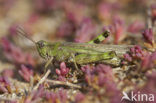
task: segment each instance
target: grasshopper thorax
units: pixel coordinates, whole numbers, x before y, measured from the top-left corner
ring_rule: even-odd
[[[40,56],[44,58],[47,58],[48,54],[48,42],[41,40],[37,42],[36,41],[36,46]]]

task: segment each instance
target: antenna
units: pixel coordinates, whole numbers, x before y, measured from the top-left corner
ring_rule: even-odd
[[[31,41],[36,44],[36,42],[31,38],[30,38],[23,28],[21,26],[17,26],[17,29],[16,30],[18,34],[23,36]]]

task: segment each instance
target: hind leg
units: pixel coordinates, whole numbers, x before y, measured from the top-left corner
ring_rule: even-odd
[[[99,62],[103,60],[109,60],[115,57],[116,57],[116,56],[115,52],[112,51],[108,52],[100,53],[102,52],[94,54],[89,53],[91,54],[80,54],[76,56],[75,55],[75,60],[77,64],[85,64]]]

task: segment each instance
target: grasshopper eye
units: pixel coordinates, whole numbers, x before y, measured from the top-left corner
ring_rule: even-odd
[[[37,44],[39,48],[43,48],[45,45],[44,41],[40,41],[38,42],[37,43]]]
[[[43,48],[44,47],[44,43],[42,42],[40,42],[39,45],[40,48]]]
[[[41,48],[45,47],[47,43],[45,41],[41,40],[42,41],[38,41],[37,44],[39,48]]]

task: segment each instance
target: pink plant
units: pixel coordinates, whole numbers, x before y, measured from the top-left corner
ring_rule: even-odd
[[[19,24],[12,24],[9,29],[10,34],[12,35],[16,35],[17,33],[16,29],[18,25]]]
[[[57,79],[57,80],[62,81],[64,81],[65,83],[66,79],[64,76],[59,75]]]
[[[114,34],[114,43],[117,44],[118,44],[122,37],[124,33],[125,29],[124,22],[120,17],[116,16],[114,17],[112,23],[113,21],[113,26],[112,24],[113,29],[112,33]]]
[[[144,29],[145,28],[145,24],[143,22],[139,21],[135,21],[129,25],[128,30],[129,32],[134,33],[138,33]]]
[[[132,57],[141,58],[144,56],[144,53],[142,49],[139,45],[137,45],[131,48],[130,49],[131,55]]]
[[[152,93],[155,95],[156,95],[156,90],[155,92],[156,88],[156,80],[155,82],[156,76],[156,72],[154,71],[151,73],[146,73],[147,78],[148,80],[144,88],[142,89],[145,90],[147,90],[147,92]],[[147,89],[145,89],[145,88],[146,88]]]
[[[147,54],[143,59],[141,63],[141,67],[144,71],[145,70],[151,69],[156,66],[156,52],[155,52],[151,54]]]
[[[150,29],[146,29],[142,34],[146,42],[150,43],[152,45],[154,41],[154,37],[153,33],[152,28],[148,28]]]
[[[35,65],[35,62],[31,55],[29,54],[24,53],[22,50],[11,43],[9,41],[7,38],[3,37],[4,38],[1,38],[2,45],[4,52],[5,57],[10,61],[16,64],[29,64],[33,66]]]
[[[151,14],[153,25],[156,19],[156,4],[155,3],[151,5]]]
[[[94,88],[95,85],[96,88],[99,87],[98,91],[99,91],[98,93],[97,91],[98,96],[102,96],[100,97],[106,96],[110,98],[111,98],[111,103],[115,103],[115,101],[120,101],[121,94],[119,90],[117,88],[117,84],[115,83],[113,74],[112,69],[111,67],[106,65],[100,64],[94,67],[88,66],[86,66],[81,68],[83,72],[84,70],[85,74],[85,77],[88,84],[90,86]],[[100,94],[100,89],[104,88],[105,88],[105,92],[106,91],[105,93],[101,93]],[[105,94],[106,92],[107,94]]]
[[[130,62],[134,61],[132,60],[138,60],[136,59],[142,60],[145,56],[146,54],[139,45],[137,45],[135,46],[131,48],[130,47],[130,52],[125,54],[124,55],[125,60],[129,61]]]
[[[87,16],[85,10],[86,12],[87,6],[83,3],[75,2],[71,0],[66,0],[66,1],[61,3],[67,18],[67,19],[76,25],[79,25],[85,16]],[[79,8],[79,10],[76,9]]]
[[[69,72],[69,68],[67,68],[65,62],[62,62],[60,65],[60,69],[56,69],[56,73],[59,77],[58,76],[58,80],[62,81],[66,81],[65,77]]]
[[[18,71],[19,73],[24,79],[25,80],[28,82],[30,81],[30,77],[33,76],[33,72],[32,68],[29,68],[24,65],[21,65],[21,69]]]
[[[44,86],[42,85],[40,85],[37,91],[34,91],[32,92],[33,94],[32,100],[37,100],[35,99],[42,98],[44,96],[45,92]]]
[[[57,101],[57,95],[55,93],[51,92],[46,92],[45,96],[46,94],[46,98],[49,102],[56,103]]]
[[[40,85],[38,89],[36,91],[32,91],[30,94],[25,97],[24,102],[25,103],[30,103],[35,102],[39,99],[43,98],[45,94],[45,91],[43,85]]]
[[[3,76],[8,77],[13,77],[14,75],[14,71],[11,69],[5,69],[2,73]]]
[[[11,84],[8,78],[4,76],[1,76],[0,79],[0,92],[6,93],[4,92],[9,92],[11,91],[7,88],[11,87]]]
[[[57,0],[35,0],[34,3],[36,5],[34,5],[37,10],[42,12],[46,12],[55,8],[58,7]]]
[[[34,13],[32,13],[28,19],[26,23],[30,25],[34,23],[38,20],[39,20],[39,15]]]
[[[59,92],[53,93],[55,92],[46,92],[45,96],[46,94],[46,98],[49,102],[56,103],[57,102],[62,103],[66,103],[67,101],[67,94],[66,90],[65,90],[62,88],[61,88],[57,91]]]
[[[4,103],[18,103],[17,100],[9,100]]]
[[[60,69],[56,69],[57,76],[58,75],[64,76],[68,74],[69,70],[69,68],[67,68],[65,62],[62,62],[60,65]]]
[[[92,39],[95,35],[96,30],[96,26],[95,26],[90,18],[86,18],[84,19],[83,20],[81,24],[80,23],[80,28],[76,30],[76,34],[75,41],[78,42],[82,43],[87,42]]]
[[[4,93],[9,91],[7,89],[7,88],[0,84],[0,92]]]
[[[127,53],[125,54],[124,55],[124,59],[130,62],[132,61],[132,57]]]
[[[58,98],[60,99],[61,103],[65,103],[67,100],[67,91],[62,88],[60,88],[58,92]]]
[[[72,23],[68,21],[66,22],[65,22],[60,25],[56,34],[58,35],[56,36],[63,37],[71,36],[75,29],[74,25],[75,26],[73,23]]]
[[[120,7],[119,3],[115,2],[115,3],[104,2],[100,2],[98,6],[98,11],[100,18],[102,18],[104,20],[109,20],[113,14],[112,15],[113,12],[118,10]]]
[[[99,7],[98,5],[98,10],[100,17],[101,18],[105,20],[110,19],[111,15],[111,13],[112,9],[111,4],[107,3],[100,3]]]
[[[80,103],[85,99],[85,95],[81,93],[77,93],[75,97],[75,101],[76,103]]]
[[[1,4],[4,4],[2,5],[5,10],[7,11],[13,7],[16,2],[16,0],[4,0],[6,1],[1,1]]]
[[[135,92],[139,92],[138,91],[143,94],[151,94],[156,95],[156,90],[155,92],[156,88],[156,80],[155,82],[156,76],[156,72],[154,71],[152,71],[152,73],[147,72],[145,75],[147,78],[147,79],[146,83],[142,86],[141,87],[137,87],[135,88]]]
[[[155,67],[156,65],[156,52],[154,52],[151,54],[148,52],[143,51],[140,46],[135,46],[132,48],[130,48],[130,52],[125,54],[124,55],[124,59],[128,61],[128,62],[132,62],[136,60],[139,60],[140,68],[143,72],[144,72]]]
[[[81,67],[81,69],[85,74],[85,78],[86,82],[90,83],[88,82],[92,81],[93,75],[92,74],[94,67],[91,67],[88,65]]]
[[[98,78],[97,85],[101,87],[106,83],[107,79],[108,79],[109,82],[112,82],[113,80],[113,76],[112,71],[110,66],[100,64],[95,67],[86,66],[81,68],[83,72],[84,71],[85,72],[85,76],[86,80],[88,83],[95,80],[94,79],[96,76]]]

